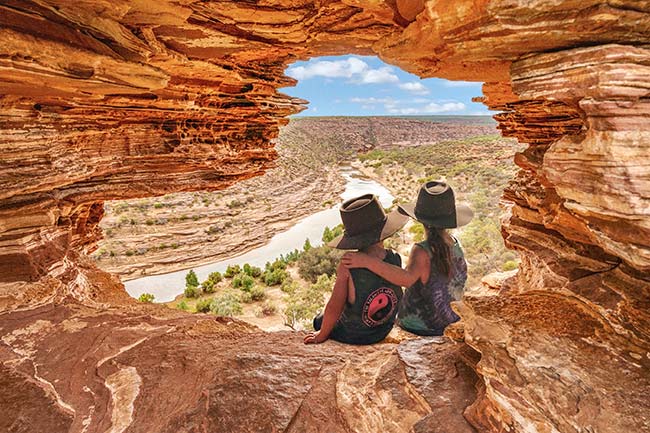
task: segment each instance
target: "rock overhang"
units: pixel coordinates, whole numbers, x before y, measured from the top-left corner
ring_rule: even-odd
[[[650,324],[647,307],[650,299],[650,169],[647,124],[649,81],[650,5],[646,2],[483,0],[448,2],[339,1],[167,2],[100,1],[78,4],[55,0],[6,2],[0,6],[0,88],[1,98],[0,231],[2,296],[8,311],[38,302],[67,302],[71,297],[101,308],[128,303],[117,281],[99,271],[83,257],[101,236],[98,226],[104,200],[140,197],[179,191],[220,189],[270,168],[276,156],[271,142],[288,115],[298,112],[303,102],[276,91],[295,82],[282,74],[290,62],[319,55],[372,54],[421,76],[485,82],[483,102],[496,112],[501,132],[531,145],[514,159],[522,169],[503,196],[512,204],[503,231],[507,244],[523,253],[518,277],[485,299],[468,299],[461,310],[469,342],[484,355],[478,369],[487,376],[480,406],[490,417],[474,412],[474,423],[487,429],[499,424],[517,429],[554,427],[564,431],[590,426],[598,431],[648,430],[647,404],[636,397],[649,387],[647,377]],[[632,390],[629,400],[611,384],[619,403],[607,399],[607,379],[599,372],[591,380],[580,362],[560,368],[548,364],[543,383],[530,360],[549,355],[541,337],[520,343],[533,330],[567,346],[564,359],[587,357],[601,349],[620,361],[596,360],[595,373],[626,364],[635,374],[618,379]],[[583,324],[586,316],[603,332],[579,337],[595,346],[575,345],[566,329]],[[575,402],[559,406],[552,390],[554,380],[576,384]],[[495,327],[505,341],[491,341],[494,333],[482,335],[476,324]],[[545,311],[561,305],[562,321],[554,325]],[[516,378],[538,384],[535,393],[517,386]],[[495,305],[505,306],[508,317],[494,316]],[[567,406],[591,415],[578,417]]]

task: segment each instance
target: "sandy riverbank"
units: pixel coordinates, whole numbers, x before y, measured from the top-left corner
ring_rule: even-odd
[[[119,245],[120,253],[111,257],[110,251],[118,246],[109,238],[103,243],[99,263],[103,269],[118,274],[125,281],[140,277],[186,269],[236,256],[266,244],[276,234],[288,229],[304,217],[335,205],[346,181],[336,169],[329,169],[316,174],[304,174],[284,183],[279,183],[283,174],[272,171],[264,176],[243,182],[221,193],[205,193],[204,197],[211,197],[212,201],[189,207],[191,200],[196,201],[196,194],[177,195],[173,200],[160,199],[147,208],[147,220],[154,224],[130,224],[131,217],[115,213],[105,221],[108,226],[119,226],[120,218],[123,222]],[[273,189],[268,185],[280,185]],[[255,202],[256,206],[245,206]]]

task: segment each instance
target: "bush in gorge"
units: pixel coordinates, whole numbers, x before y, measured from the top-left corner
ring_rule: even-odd
[[[186,287],[193,286],[193,287],[197,287],[199,286],[199,282],[196,274],[194,270],[190,270],[187,274],[185,280],[186,278]]]
[[[231,278],[240,273],[241,273],[241,269],[239,265],[229,265],[223,275],[227,278]]]
[[[200,294],[200,290],[198,287],[192,286],[187,286],[184,291],[184,296],[187,298],[197,298]]]
[[[206,313],[210,312],[210,308],[212,300],[210,299],[202,299],[198,301],[197,302],[195,308],[197,313]]]
[[[234,316],[242,313],[242,309],[241,303],[237,293],[230,291],[226,291],[214,297],[211,302],[210,307],[210,311],[219,316]]]
[[[138,301],[144,303],[151,303],[154,301],[155,297],[153,294],[147,293],[143,293],[138,297]]]
[[[325,246],[318,247],[314,247],[303,253],[297,263],[298,267],[298,272],[301,277],[313,283],[315,283],[320,275],[324,274],[331,276],[335,274],[339,262],[344,252]]]

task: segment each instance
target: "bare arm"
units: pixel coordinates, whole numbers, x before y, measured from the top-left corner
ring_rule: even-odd
[[[304,344],[321,343],[328,339],[330,334],[334,328],[343,311],[348,295],[348,285],[351,280],[349,270],[340,263],[337,269],[337,277],[334,285],[333,292],[325,308],[323,319],[320,331],[311,333],[304,338]]]
[[[367,255],[363,253],[346,253],[343,257],[341,262],[348,268],[365,268],[394,284],[406,287],[409,287],[420,278],[423,282],[428,279],[429,267],[429,261],[428,256],[422,248],[413,245],[408,261],[406,269],[390,264],[379,259]]]

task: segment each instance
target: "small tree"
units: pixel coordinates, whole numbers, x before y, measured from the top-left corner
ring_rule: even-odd
[[[259,267],[251,266],[251,265],[247,263],[243,265],[243,272],[247,275],[255,278],[259,277],[262,273],[261,269]]]
[[[242,307],[239,298],[239,296],[231,291],[228,291],[214,297],[210,305],[210,310],[215,314],[221,316],[233,316],[242,313]]]
[[[250,289],[250,293],[252,301],[260,301],[266,298],[266,294],[263,287],[256,285]]]
[[[210,311],[210,308],[212,300],[210,299],[203,299],[198,301],[197,302],[195,308],[197,313],[206,313]]]
[[[207,294],[209,294],[214,293],[215,289],[215,284],[213,280],[207,279],[202,283],[201,287],[203,292]]]
[[[209,274],[208,279],[209,280],[216,284],[222,281],[223,277],[221,273],[219,272],[213,272]]]
[[[322,237],[322,242],[327,243],[331,241],[342,234],[344,229],[342,224],[340,224],[330,229],[329,227],[325,227]]]
[[[239,265],[229,265],[226,270],[224,274],[225,278],[231,278],[240,273],[241,273],[241,269]]]
[[[267,286],[273,286],[278,285],[283,283],[288,276],[288,273],[283,269],[276,269],[274,270],[266,271],[263,275],[262,279]]]
[[[153,302],[155,297],[153,294],[148,293],[144,293],[139,296],[138,301],[144,303],[151,303]]]
[[[199,287],[191,286],[187,286],[184,291],[184,296],[187,298],[195,298],[199,296],[200,292],[201,291],[197,288]]]
[[[315,283],[319,275],[324,274],[331,276],[335,274],[339,262],[343,253],[338,250],[330,248],[326,246],[318,246],[311,249],[303,253],[297,263],[299,275],[310,282]]]
[[[239,275],[235,276],[232,280],[232,288],[239,288],[242,290],[247,292],[251,290],[255,282],[254,278],[244,273],[240,273]]]
[[[196,274],[194,270],[190,270],[186,276],[186,287],[191,287],[189,286],[195,287],[195,288],[199,286],[199,282]]]
[[[286,306],[284,312],[285,320],[285,324],[293,329],[306,328],[310,327],[311,321],[318,311],[324,307],[324,293],[330,291],[334,282],[334,277],[331,278],[326,275],[322,275],[317,278],[316,283],[312,284],[305,288],[301,287],[284,297]]]

